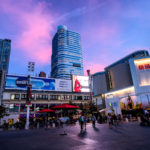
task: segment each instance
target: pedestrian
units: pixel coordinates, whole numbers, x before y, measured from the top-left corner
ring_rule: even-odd
[[[83,129],[84,117],[83,112],[79,119],[80,127],[82,133]]]
[[[107,116],[109,127],[111,130],[112,128],[112,117],[110,113],[108,113],[108,118]]]
[[[113,116],[114,126],[117,126],[118,124],[117,116],[114,114]]]
[[[95,126],[96,118],[94,114],[93,113],[91,118],[93,127],[95,128]]]
[[[84,115],[84,125],[86,131],[86,129],[87,117],[88,116]]]

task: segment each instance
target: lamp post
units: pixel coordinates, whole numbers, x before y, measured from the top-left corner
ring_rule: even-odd
[[[27,110],[26,122],[25,129],[28,130],[29,128],[29,117],[30,113],[31,99],[31,91],[32,85],[30,83],[30,75],[28,75],[28,79],[27,90],[27,98],[26,102]]]
[[[90,70],[87,70],[87,73],[89,77],[89,83],[90,93],[91,103],[93,103],[93,98],[92,85],[92,77],[90,73]]]

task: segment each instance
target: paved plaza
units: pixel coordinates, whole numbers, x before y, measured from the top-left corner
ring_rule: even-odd
[[[0,134],[0,150],[150,150],[150,128],[148,127],[143,127],[139,126],[139,123],[123,123],[116,127],[113,127],[113,129],[109,129],[107,124],[96,124],[96,128],[93,128],[91,124],[89,124],[88,123],[86,132],[80,133],[80,129],[78,124],[74,126],[68,126],[64,128],[52,128],[47,130],[43,129],[36,130],[38,129],[31,130],[25,131],[27,130],[9,131],[1,131]],[[65,129],[67,133],[68,134],[64,136],[59,134],[63,133],[64,129]]]

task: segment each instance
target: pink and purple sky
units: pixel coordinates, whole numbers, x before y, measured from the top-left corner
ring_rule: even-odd
[[[150,0],[0,0],[0,39],[8,38],[12,40],[12,45],[9,70],[9,73],[14,74],[27,74],[27,65],[28,61],[35,61],[35,74],[43,71],[50,75],[51,57],[51,42],[54,35],[57,30],[57,26],[61,24],[66,25],[68,29],[77,32],[81,34],[83,56],[84,70],[90,69],[92,73],[103,71],[105,67],[134,51],[141,49],[149,50],[150,48]]]

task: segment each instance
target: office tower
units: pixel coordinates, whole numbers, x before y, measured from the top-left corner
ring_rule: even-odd
[[[11,45],[11,40],[5,39],[4,40],[0,39],[0,70],[2,70],[8,72],[9,62],[10,55]]]
[[[5,84],[5,78],[8,71],[9,63],[10,54],[11,46],[11,40],[5,39],[4,40],[0,39],[0,104],[1,106],[1,101],[3,98],[3,92]]]
[[[82,56],[81,41],[80,34],[72,31],[67,30],[67,27],[62,25],[61,25],[59,26],[58,27],[57,32],[54,37],[52,41],[52,47],[51,66],[51,77],[56,78],[70,79],[71,77],[71,75],[83,75],[83,63]]]

